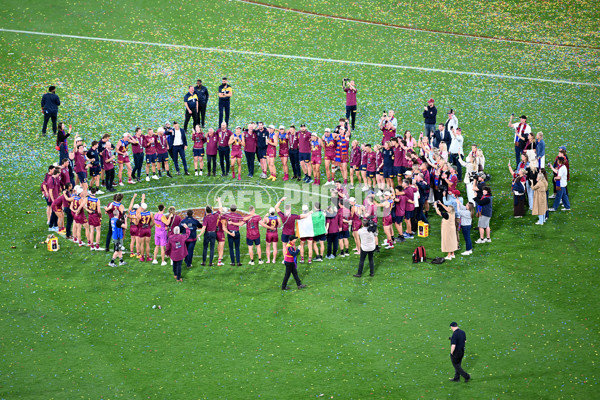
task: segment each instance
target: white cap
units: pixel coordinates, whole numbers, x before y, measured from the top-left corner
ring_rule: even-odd
[[[59,164],[56,162],[52,164],[54,167],[59,167]]]
[[[164,133],[165,132],[164,128],[160,127],[157,129],[157,133],[162,133],[160,132]]]
[[[309,209],[308,205],[303,205],[302,207],[302,211],[308,211]]]
[[[351,197],[347,200],[349,200],[349,202],[356,202],[356,199],[353,197]]]
[[[384,194],[384,196],[390,196],[391,195],[390,191],[386,191],[382,194]]]
[[[147,203],[141,203],[141,207],[144,209],[147,209],[148,206]]]
[[[129,134],[131,133],[126,132],[123,134],[123,138],[125,138],[131,135]]]
[[[325,132],[331,132],[330,128],[325,128]]]
[[[82,193],[84,189],[81,187],[79,187],[76,191],[77,195],[78,194]]]
[[[407,176],[412,176],[412,171],[406,171],[404,175]]]
[[[138,204],[134,204],[133,209],[136,209],[140,207],[140,205]]]
[[[269,213],[274,213],[275,212],[275,208],[274,207],[270,207],[269,209]]]
[[[81,188],[80,185],[75,185],[73,188],[73,189],[75,192]]]
[[[285,126],[281,125],[280,124],[279,129],[285,129]]]
[[[76,141],[83,141],[83,138],[80,136],[79,135],[76,139]]]
[[[268,128],[275,129],[275,126],[271,124],[271,125],[268,126]]]

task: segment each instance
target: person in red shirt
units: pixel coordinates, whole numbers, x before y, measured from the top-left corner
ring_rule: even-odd
[[[186,243],[186,241],[191,233],[186,224],[182,224],[182,228],[185,229],[185,233],[180,233],[180,227],[176,226],[173,231],[173,234],[169,238],[165,250],[166,254],[170,257],[173,263],[173,268],[174,278],[179,282],[183,281],[181,276],[182,264],[188,253]]]
[[[326,128],[322,141],[324,146],[325,160],[325,169],[327,180],[326,185],[333,185],[335,180],[335,175],[333,171],[331,171],[331,163],[335,162],[336,152],[336,141],[329,128]]]
[[[204,164],[203,160],[204,156],[204,145],[207,141],[205,136],[200,125],[196,125],[195,130],[192,136],[195,176],[202,176],[203,172],[203,166]],[[198,164],[200,167],[200,171],[198,171]],[[215,165],[216,168],[216,162]]]
[[[153,173],[152,179],[159,179],[156,173],[157,150],[156,149],[156,137],[154,136],[154,132],[151,127],[147,132],[147,134],[143,140],[143,147],[145,148],[146,156],[146,180],[148,183],[150,179],[149,175],[150,165]]]
[[[136,217],[138,222],[138,239],[140,243],[140,262],[148,261],[152,261],[150,254],[150,241],[152,234],[152,227],[154,224],[154,214],[148,211],[148,206],[145,202],[145,194],[142,194],[142,201],[137,211]]]
[[[298,140],[299,160],[301,165],[301,169],[304,174],[303,182],[308,183],[312,183],[312,179],[311,177],[312,173],[311,162],[311,132],[308,131],[305,124],[301,124],[300,130],[298,134]]]
[[[278,134],[275,130],[274,125],[270,125],[267,129],[267,133],[266,142],[267,145],[266,154],[267,165],[270,173],[268,179],[274,181],[277,179],[276,174],[275,160],[277,147],[278,137],[277,139]]]
[[[72,199],[70,196],[70,191],[72,186],[71,183],[68,183],[66,188],[62,191],[61,195],[54,199],[51,205],[52,211],[56,215],[57,219],[58,231],[59,234],[66,234],[64,222],[64,209],[69,203]]]
[[[267,229],[266,236],[266,245],[267,263],[269,263],[271,259],[271,248],[272,246],[273,256],[272,261],[273,265],[276,261],[277,255],[278,232],[276,231],[281,224],[280,218],[276,214],[275,208],[271,207],[268,214],[264,217],[260,223],[260,225]]]
[[[289,174],[288,163],[287,163],[289,155],[289,141],[288,134],[285,130],[285,127],[282,125],[280,125],[277,137],[279,145],[279,155],[284,175],[283,181],[289,181]]]
[[[205,138],[206,144],[206,150],[208,169],[208,176],[211,176],[212,171],[212,176],[216,176],[216,170],[217,164],[216,164],[218,149],[218,137],[213,128],[209,128],[207,134]]]
[[[132,167],[130,161],[128,150],[128,145],[133,142],[138,143],[129,133],[124,133],[123,138],[118,141],[115,148],[117,155],[117,162],[119,166],[118,178],[119,180],[119,186],[123,186],[122,178],[124,165],[127,168],[128,184],[135,184],[132,178]]]
[[[355,175],[358,181],[358,184],[362,184],[361,173],[360,166],[361,168],[361,148],[359,143],[357,140],[353,140],[351,144],[350,165],[350,185],[353,189],[354,185],[354,177]]]
[[[222,221],[223,230],[228,236],[228,241],[231,263],[232,266],[236,265],[241,267],[240,242],[240,235],[239,228],[244,224],[242,216],[236,212],[238,207],[235,205],[231,205],[230,212],[224,215],[224,219]]]
[[[202,266],[206,266],[206,260],[209,246],[210,250],[209,266],[213,266],[214,253],[214,249],[217,238],[217,230],[221,223],[220,219],[222,207],[220,198],[216,198],[219,206],[218,210],[214,210],[211,206],[207,205],[205,208],[205,214],[202,223],[203,226],[198,234],[199,236],[204,235],[203,246],[203,260],[201,264]],[[222,265],[221,261],[222,253],[219,259],[219,265]]]
[[[381,144],[383,145],[385,142],[389,141],[396,136],[396,129],[390,120],[387,117],[385,113],[379,123],[379,127],[381,130],[383,135]]]
[[[295,224],[296,220],[301,219],[300,215],[294,214],[291,213],[291,205],[286,203],[285,208],[285,213],[281,211],[280,206],[282,202],[286,200],[286,197],[282,197],[274,207],[277,214],[280,217],[282,225],[281,241],[284,243],[288,242],[290,237],[295,233]]]
[[[233,135],[229,139],[228,143],[231,147],[231,162],[232,176],[234,180],[236,177],[235,166],[237,162],[238,180],[241,180],[241,170],[242,148],[245,146],[243,134],[240,126],[237,126]]]
[[[90,194],[87,200],[86,207],[88,214],[89,236],[88,245],[91,251],[99,251],[104,250],[99,248],[99,244],[101,235],[101,216],[100,212],[101,208],[101,204],[100,200],[96,196],[97,188],[90,188]]]
[[[256,246],[256,249],[258,257],[258,263],[263,264],[260,242],[260,234],[259,227],[261,226],[262,218],[261,216],[256,214],[254,206],[250,206],[248,215],[243,218],[243,220],[246,224],[246,240],[248,248],[250,260],[248,265],[254,265],[254,255],[253,246]]]
[[[406,199],[405,214],[406,228],[406,232],[404,233],[404,237],[410,239],[414,239],[414,233],[412,228],[411,220],[414,214],[415,204],[414,199],[414,195],[415,189],[412,185],[412,181],[409,179],[404,179],[402,183],[403,192]]]
[[[83,228],[89,243],[89,238],[87,218],[86,219],[85,211],[87,200],[87,190],[81,187],[79,187],[76,192],[71,203],[71,210],[73,217],[74,224],[73,227],[73,241],[79,245],[80,247],[84,245],[82,238],[81,230]]]
[[[257,146],[257,135],[256,126],[252,121],[243,133],[243,142],[244,152],[246,157],[248,172],[248,177],[252,178],[254,173],[255,161]]]
[[[354,80],[344,79],[342,84],[344,92],[346,93],[346,119],[351,118],[351,127],[353,131],[355,128],[355,122],[357,110],[357,101],[356,97],[357,91]]]
[[[134,162],[134,166],[132,172],[132,179],[135,178],[136,182],[139,183],[141,178],[142,169],[144,161],[143,137],[141,128],[137,127],[135,131],[134,136],[129,138],[129,142],[132,147],[132,151]]]
[[[229,174],[230,168],[230,139],[233,134],[228,128],[228,124],[224,121],[220,124],[220,128],[217,132],[218,140],[218,149],[220,166],[222,171],[222,176],[225,177]]]
[[[105,172],[105,180],[107,191],[114,192],[115,190],[113,186],[115,177],[114,164],[115,158],[112,151],[112,146],[110,142],[107,142],[101,155],[103,168]]]
[[[172,178],[169,169],[169,151],[170,147],[168,141],[164,128],[161,127],[157,129],[157,136],[155,136],[155,145],[157,154],[158,170],[159,177],[163,176],[162,175],[162,170],[165,170],[168,177]]]

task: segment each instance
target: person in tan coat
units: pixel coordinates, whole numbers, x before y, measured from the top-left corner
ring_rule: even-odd
[[[458,245],[456,233],[455,220],[455,212],[453,206],[447,206],[438,201],[435,204],[436,213],[442,217],[441,230],[441,248],[442,252],[447,252],[446,260],[452,260],[455,256],[454,252],[458,249]]]
[[[541,169],[537,176],[537,182],[532,186],[534,193],[533,200],[533,204],[532,215],[538,215],[539,220],[535,223],[542,226],[546,219],[546,213],[548,209],[548,202],[547,198],[548,184],[546,177],[546,173],[544,169]]]

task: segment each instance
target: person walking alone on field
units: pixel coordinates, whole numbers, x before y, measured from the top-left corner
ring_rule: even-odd
[[[456,382],[460,382],[460,375],[464,378],[466,384],[471,378],[469,374],[462,368],[461,364],[464,356],[466,340],[466,336],[465,332],[461,330],[456,322],[453,322],[449,325],[453,332],[452,336],[449,338],[451,342],[450,356],[452,364],[455,370],[454,378],[451,378],[450,381]]]
[[[296,241],[297,237],[293,235],[289,237],[289,241],[285,244],[284,253],[284,262],[286,269],[284,277],[282,284],[282,290],[288,290],[290,289],[287,285],[290,275],[293,275],[297,285],[298,289],[306,288],[306,285],[302,284],[297,272],[297,262],[296,257],[300,251],[295,246]]]
[[[56,90],[56,86],[51,86],[48,88],[48,92],[43,95],[41,101],[41,111],[44,116],[44,120],[42,130],[42,135],[46,137],[47,125],[49,120],[52,119],[52,126],[53,134],[56,135],[57,133],[57,123],[58,107],[61,105],[59,96],[55,94]]]

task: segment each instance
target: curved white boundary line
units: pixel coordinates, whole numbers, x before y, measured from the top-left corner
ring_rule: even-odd
[[[430,72],[444,73],[485,77],[516,80],[543,82],[596,87],[600,87],[600,83],[581,82],[575,81],[550,79],[507,75],[442,69],[408,66],[392,64],[377,63],[336,59],[303,56],[239,50],[204,47],[150,42],[107,38],[86,36],[61,34],[41,32],[7,29],[0,28],[0,32],[4,32],[35,35],[99,41],[171,48],[200,50],[201,51],[251,55],[255,56],[305,60],[332,63],[399,69]]]

